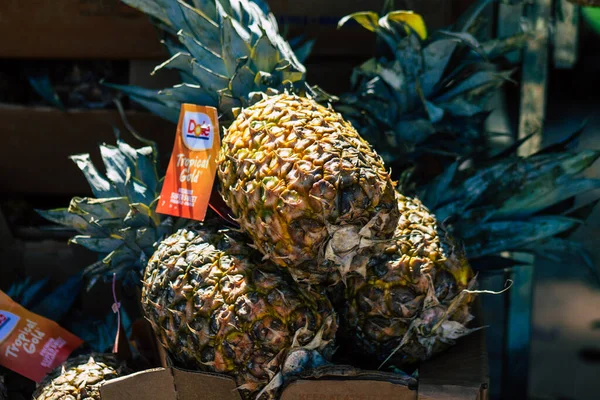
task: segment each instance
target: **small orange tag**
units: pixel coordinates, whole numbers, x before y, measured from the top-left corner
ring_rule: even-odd
[[[217,110],[213,107],[182,104],[173,150],[156,211],[163,214],[203,221],[208,207],[216,172],[216,161],[220,146],[220,140]]]
[[[65,361],[73,351],[83,343],[81,339],[61,327],[57,323],[29,311],[15,302],[7,295],[0,290],[0,364],[24,376],[37,382],[41,381],[45,375]]]

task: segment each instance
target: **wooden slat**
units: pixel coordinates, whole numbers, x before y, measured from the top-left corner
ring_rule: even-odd
[[[524,156],[532,154],[541,148],[546,107],[549,60],[549,25],[552,14],[552,0],[533,0],[527,10],[527,17],[533,34],[523,53],[521,96],[518,137],[522,138],[534,132],[533,137],[518,149],[518,154]],[[527,398],[528,386],[533,293],[534,287],[534,271],[535,257],[524,255],[522,260],[531,266],[513,269],[511,277],[515,284],[509,293],[509,299],[506,336],[507,357],[504,370],[505,388],[504,397],[512,399]]]
[[[0,8],[0,57],[25,58],[97,58],[118,59],[141,58],[163,58],[167,54],[164,48],[159,42],[159,38],[155,29],[145,15],[129,7],[118,0],[62,0],[58,1],[42,0],[27,2],[20,0],[2,0]]]
[[[578,57],[579,31],[579,23],[580,7],[566,0],[556,0],[555,9],[555,28],[553,38],[553,42],[554,52],[553,57],[554,67],[562,69],[571,69],[577,61]]]
[[[159,42],[159,36],[147,16],[117,0],[37,0],[33,2],[18,0],[2,0],[0,8],[0,57],[11,58],[95,58],[118,59],[163,59],[167,52]],[[319,55],[355,55],[368,56],[372,54],[375,35],[356,24],[350,24],[342,29],[337,29],[337,22],[344,16],[354,12],[371,10],[381,12],[385,0],[268,0],[269,6],[278,20],[281,31],[291,37],[298,35],[317,40],[313,53]],[[406,0],[403,6],[423,15],[430,30],[451,24],[453,0]]]
[[[98,144],[105,142],[111,144],[116,143],[112,127],[118,127],[126,140],[135,146],[143,146],[127,133],[117,112],[113,110],[80,110],[65,112],[50,108],[7,107],[0,107],[0,136],[4,141],[0,149],[0,193],[41,193],[49,195],[84,195],[89,193],[89,188],[82,174],[68,156],[79,153],[90,153],[100,169],[103,170],[99,155]],[[142,135],[157,142],[161,151],[162,165],[166,166],[172,149],[176,125],[148,113],[130,111],[127,115],[132,126]]]
[[[521,3],[511,4],[506,2],[502,2],[498,4],[497,19],[497,37],[500,38],[508,37],[517,33],[521,30],[521,21],[523,14],[524,5]],[[507,59],[514,63],[518,62],[521,58],[521,51],[515,51],[506,55]]]
[[[543,123],[545,117],[549,55],[549,25],[552,14],[552,0],[533,0],[527,16],[533,30],[532,38],[528,42],[523,54],[521,97],[518,138],[522,138],[535,132],[534,136],[519,148],[519,155],[526,155],[531,154],[541,148]]]
[[[489,378],[489,366],[486,339],[487,333],[485,329],[473,332],[469,335],[458,340],[456,344],[430,360],[421,364],[419,368],[419,381],[418,400],[451,399],[474,399],[484,400],[490,383]],[[488,325],[487,321],[482,318],[483,314],[480,300],[478,298],[473,305],[474,320],[468,326],[473,327]]]
[[[486,336],[486,341],[489,363],[489,396],[493,399],[503,399],[503,365],[505,350],[506,303],[510,293],[506,292],[500,295],[484,295],[480,296],[483,313],[483,324],[489,327],[485,330]],[[479,286],[483,289],[499,292],[505,288],[506,279],[503,273],[499,274],[487,274],[481,273],[479,280]]]
[[[515,268],[509,275],[514,284],[508,292],[508,310],[505,337],[506,341],[506,356],[503,374],[504,381],[503,390],[503,398],[510,399],[527,399],[530,358],[532,315],[534,276],[534,257],[529,258],[530,266],[523,266]]]

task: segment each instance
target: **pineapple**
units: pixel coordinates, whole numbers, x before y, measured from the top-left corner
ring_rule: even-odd
[[[503,155],[488,162],[486,166],[461,168],[457,162],[427,186],[416,188],[421,200],[398,194],[400,219],[394,238],[380,256],[373,257],[368,265],[366,277],[354,274],[348,281],[343,304],[335,303],[341,311],[342,330],[356,351],[382,362],[392,358],[395,366],[410,365],[427,359],[451,345],[456,339],[473,331],[467,324],[471,319],[470,307],[476,293],[473,289],[476,283],[471,265],[483,272],[515,265],[515,253],[530,253],[556,260],[566,256],[572,260],[579,257],[586,262],[586,252],[580,243],[568,239],[567,235],[579,226],[591,208],[587,205],[564,212],[557,207],[566,200],[600,187],[600,180],[577,177],[600,157],[600,151],[571,149],[580,131],[561,142],[551,145],[528,157],[508,157]]]
[[[469,308],[475,296],[466,291],[475,285],[474,274],[461,248],[443,229],[434,216],[419,200],[398,194],[398,205],[401,216],[393,239],[382,253],[372,258],[369,263],[366,276],[354,275],[348,280],[343,316],[343,328],[355,350],[373,360],[377,360],[381,363],[394,356],[394,365],[402,366],[426,359],[452,345],[454,340],[471,332],[465,325],[472,319]]]
[[[216,227],[219,221],[200,224],[180,230],[160,243],[145,272],[142,294],[142,304],[144,312],[160,342],[179,366],[227,374],[234,377],[246,398],[253,398],[279,371],[289,351],[295,347],[316,350],[326,357],[330,355],[337,326],[337,318],[327,298],[319,293],[301,289],[284,271],[269,263],[261,262],[262,256],[247,245],[247,238],[240,233]]]
[[[242,111],[225,134],[218,162],[223,197],[232,210],[242,228],[251,236],[256,247],[276,264],[288,268],[296,280],[316,284],[343,279],[352,271],[363,273],[375,242],[392,237],[398,218],[394,188],[381,159],[347,122],[338,114],[311,99],[288,94],[282,94],[267,98]]]
[[[33,396],[33,400],[100,400],[100,386],[107,381],[118,377],[124,375],[128,372],[125,366],[111,355],[103,354],[93,354],[80,356],[67,360],[64,364],[48,374],[44,380],[39,384]]]
[[[298,281],[331,283],[346,277],[348,305],[344,311],[345,328],[353,329],[363,350],[383,349],[408,361],[425,358],[458,335],[468,319],[470,273],[459,248],[445,235],[437,236],[443,254],[419,253],[417,258],[430,259],[436,268],[416,271],[433,279],[433,292],[413,281],[404,280],[392,266],[406,254],[392,249],[400,238],[388,239],[402,222],[391,185],[379,156],[343,121],[344,130],[332,136],[368,161],[344,178],[368,177],[366,186],[355,185],[351,196],[368,195],[364,197],[339,196],[333,213],[316,213],[329,204],[326,197],[315,197],[302,186],[299,195],[302,200],[285,215],[279,213],[278,197],[268,196],[289,166],[274,165],[280,158],[262,159],[260,171],[251,157],[262,156],[253,148],[241,149],[236,142],[225,139],[219,174],[225,185],[221,188],[241,223],[271,261],[247,263],[260,266],[279,285],[286,271],[271,269],[270,262],[286,266]],[[332,100],[317,89],[306,86],[304,69],[278,32],[274,18],[261,1],[124,1],[148,13],[167,35],[165,43],[172,57],[156,69],[173,68],[180,72],[182,84],[158,92],[136,87],[119,87],[155,113],[176,122],[182,102],[217,106],[223,126],[228,127],[241,107],[245,109],[226,135],[240,138],[239,145],[252,143],[239,126],[266,104],[282,99],[293,104],[311,103],[309,109],[318,108],[312,101],[294,95]],[[355,92],[334,105],[392,164],[411,162],[422,153],[438,153],[454,142],[468,150],[451,152],[473,156],[469,147],[479,142],[483,133],[482,118],[485,114],[475,101],[506,80],[507,74],[479,58],[461,43],[477,43],[462,31],[436,34],[428,44],[402,30],[394,39],[400,46],[397,52],[417,59],[415,66],[424,65],[425,75],[411,70],[403,59],[377,60],[356,71]],[[500,253],[516,250],[540,253],[579,250],[578,244],[561,237],[579,224],[580,210],[566,216],[552,206],[597,184],[593,181],[576,179],[575,174],[588,168],[597,157],[593,151],[568,152],[562,147],[518,160],[503,152],[489,165],[445,165],[435,181],[401,188],[405,195],[417,194],[457,240],[464,243],[469,263],[480,270],[496,267]],[[86,271],[94,279],[114,273],[137,280],[160,240],[177,228],[171,218],[164,218],[153,212],[160,182],[154,177],[156,155],[147,159],[148,151],[120,145],[102,153],[108,171],[105,177],[97,171],[88,158],[75,158],[94,190],[95,199],[74,199],[70,208],[43,213],[47,218],[78,230],[75,241],[102,255],[104,259]],[[202,351],[190,345],[199,338],[182,327],[183,334],[174,335],[174,321],[200,316],[178,298],[168,296],[186,276],[176,273],[158,285],[154,276],[146,277],[144,290],[157,297],[144,299],[158,336],[174,352],[189,349],[175,358],[182,363],[203,362]],[[409,325],[379,334],[368,309],[360,306],[371,302],[373,309],[384,310],[394,307],[411,311],[410,294],[389,305],[381,292],[381,277],[400,280],[419,304]],[[237,365],[239,353],[229,351],[227,346],[213,347],[214,360],[196,366],[212,370]],[[491,42],[475,47],[490,59],[521,44],[523,35],[500,42]],[[280,140],[261,144],[265,151],[287,152],[281,140],[298,140],[291,135],[283,136],[279,126],[253,124],[252,129],[270,129],[269,136]],[[237,378],[250,392],[262,387],[268,377],[245,367]],[[398,77],[412,90],[378,89],[362,83],[387,81]],[[415,100],[415,89],[424,82],[436,90]],[[386,112],[398,108],[397,98],[410,98],[410,108],[400,107],[404,116]],[[159,272],[158,257],[170,249],[163,242],[152,265]],[[388,220],[369,224],[377,212],[389,213]],[[301,164],[321,168],[322,159],[309,158]],[[254,196],[236,193],[243,181]],[[260,369],[269,375],[280,359],[269,366],[262,362]],[[453,140],[436,143],[438,134],[446,132]],[[437,313],[444,308],[457,311],[446,319]],[[339,122],[337,115],[321,107],[319,112]],[[430,332],[427,323],[432,318],[442,324]],[[399,197],[401,203],[420,206],[417,200]],[[315,154],[342,158],[331,149]],[[319,146],[327,145],[330,135],[320,135]],[[347,225],[344,216],[365,218]],[[224,249],[212,244],[212,250],[221,257]],[[380,247],[387,250],[368,264]],[[284,219],[307,216],[294,224]],[[308,296],[293,288],[294,298]],[[285,113],[298,113],[298,108],[288,107]],[[445,56],[434,64],[434,54]],[[252,225],[253,218],[268,223]],[[312,263],[304,252],[316,255]],[[299,152],[301,139],[292,150]],[[457,67],[451,61],[466,61]],[[397,65],[406,65],[402,75]],[[320,337],[329,338],[327,328]],[[154,283],[152,292],[145,286]]]

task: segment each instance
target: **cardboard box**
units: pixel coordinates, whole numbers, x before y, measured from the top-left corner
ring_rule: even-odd
[[[0,149],[0,193],[21,193],[53,195],[85,195],[91,192],[81,172],[68,157],[73,154],[82,153],[90,153],[98,168],[104,171],[98,148],[100,143],[116,144],[113,127],[117,127],[126,141],[137,147],[143,146],[125,128],[116,110],[71,110],[64,112],[53,108],[0,105],[0,136],[4,141]],[[127,111],[127,117],[131,125],[143,136],[157,142],[162,159],[160,164],[166,168],[173,144],[175,132],[175,125],[147,112]]]
[[[399,383],[382,380],[381,376],[389,376],[389,374],[375,373],[379,378],[357,376],[350,378],[335,376],[322,377],[318,379],[304,379],[295,381],[286,386],[281,395],[281,400],[455,400],[486,400],[488,387],[487,357],[484,331],[478,331],[467,337],[460,340],[457,345],[422,365],[419,370],[419,382],[416,388]],[[173,367],[166,367],[143,371],[107,382],[101,389],[102,400],[160,399],[165,400],[242,400],[231,377],[210,373],[189,371]]]
[[[166,54],[155,29],[145,15],[116,0],[38,0],[33,4],[19,0],[3,0],[0,13],[0,57],[27,58],[57,58],[162,59]],[[269,0],[270,7],[278,19],[282,32],[289,28],[290,37],[301,34],[318,40],[314,50],[315,55],[369,55],[373,52],[374,35],[358,26],[347,26],[340,30],[336,27],[340,18],[353,12],[370,10],[380,12],[385,0]],[[407,0],[395,2],[398,9],[412,9],[423,14],[430,28],[437,28],[451,22],[453,5],[459,0]]]

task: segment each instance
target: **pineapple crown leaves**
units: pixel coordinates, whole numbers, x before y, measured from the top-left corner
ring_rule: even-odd
[[[155,243],[172,231],[173,220],[158,215],[155,210],[163,180],[158,179],[157,156],[151,146],[135,149],[117,136],[117,146],[102,144],[98,147],[107,173],[102,174],[94,165],[89,154],[78,154],[71,157],[86,178],[95,197],[74,197],[67,208],[48,210],[35,210],[46,219],[74,230],[78,233],[69,242],[79,244],[99,254],[104,258],[85,269],[84,274],[92,286],[101,275],[111,277],[115,272],[119,279],[128,278],[138,281],[139,275],[145,266],[148,257],[153,253]]]
[[[350,20],[354,20],[367,30],[377,33],[393,50],[401,37],[399,34],[398,27],[402,28],[405,35],[409,35],[414,32],[424,41],[427,37],[427,29],[422,16],[411,11],[391,11],[380,18],[377,13],[370,11],[352,13],[344,17],[338,22],[338,28],[340,28]]]
[[[357,127],[363,136],[375,144],[386,144],[381,153],[388,162],[401,157],[412,151],[412,157],[432,149],[427,139],[440,132],[448,132],[469,142],[481,135],[483,118],[478,117],[486,116],[485,101],[493,91],[511,78],[512,70],[500,71],[494,60],[524,45],[527,35],[523,33],[510,37],[480,43],[466,26],[452,30],[438,30],[424,40],[426,29],[421,27],[422,19],[415,14],[404,11],[395,11],[380,18],[376,13],[368,12],[355,13],[341,20],[340,25],[352,18],[384,40],[390,51],[387,55],[370,59],[355,69],[351,79],[352,91],[342,95],[340,104],[335,107]],[[462,146],[455,151],[470,150],[472,146]],[[433,145],[439,147],[441,143],[433,141]]]
[[[106,84],[122,91],[154,113],[177,124],[180,106],[184,101],[216,107],[226,120],[232,118],[232,109],[247,106],[258,100],[256,93],[278,93],[285,89],[304,91],[305,69],[287,41],[279,34],[277,21],[264,2],[255,0],[192,0],[188,2],[181,0],[121,0],[125,3],[151,16],[157,26],[167,33],[164,43],[171,55],[170,59],[157,66],[154,72],[164,69],[174,69],[180,73],[182,83],[170,88],[158,91],[133,86]],[[311,46],[310,42],[301,48],[304,57]]]
[[[427,207],[442,221],[448,222],[454,234],[464,242],[467,255],[472,259],[497,255],[506,251],[519,251],[556,256],[583,252],[582,246],[565,238],[580,225],[590,210],[589,205],[569,210],[559,207],[576,196],[600,187],[600,180],[577,177],[600,158],[600,150],[582,150],[576,151],[570,148],[584,129],[580,129],[562,142],[547,147],[532,155],[525,157],[506,157],[503,153],[482,167],[458,168],[462,161],[457,161],[448,168],[428,185],[419,189],[419,196]],[[519,141],[511,150],[521,145],[525,141]]]

